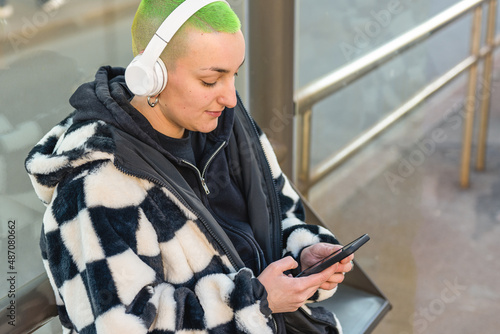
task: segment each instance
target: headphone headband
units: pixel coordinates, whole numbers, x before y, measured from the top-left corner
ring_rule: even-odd
[[[180,4],[164,21],[160,26],[144,51],[143,56],[146,56],[146,61],[151,60],[151,66],[158,59],[165,48],[175,34],[189,18],[195,14],[199,10],[209,4],[215,2],[224,2],[229,5],[226,0],[187,0]]]
[[[142,54],[137,56],[126,69],[125,77],[128,87],[135,95],[144,96],[153,96],[158,94],[163,90],[166,85],[167,79],[167,73],[166,68],[160,58],[162,52],[175,34],[189,18],[202,8],[211,3],[218,2],[223,2],[230,6],[228,2],[224,0],[187,0],[182,3],[166,18],[148,44]]]

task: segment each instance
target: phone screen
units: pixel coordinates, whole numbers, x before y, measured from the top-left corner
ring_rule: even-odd
[[[294,277],[306,276],[320,272],[324,270],[334,264],[339,262],[353,253],[369,240],[371,239],[366,233],[358,238],[327,256],[306,269],[301,272]]]

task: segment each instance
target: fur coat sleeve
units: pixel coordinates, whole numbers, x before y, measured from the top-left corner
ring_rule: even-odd
[[[276,156],[270,142],[266,136],[257,125],[255,125],[267,160],[270,166],[276,188],[278,193],[280,205],[283,244],[282,257],[291,256],[298,262],[300,267],[300,256],[302,249],[320,242],[335,244],[340,244],[332,232],[322,226],[306,224],[305,210],[299,195],[292,186],[286,175],[282,172]],[[309,302],[321,301],[330,297],[336,292],[336,287],[334,290],[328,291],[320,289],[312,296]]]

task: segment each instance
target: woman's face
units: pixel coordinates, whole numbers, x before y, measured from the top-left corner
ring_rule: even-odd
[[[168,128],[166,135],[179,138],[183,136],[185,129],[207,133],[215,129],[218,123],[218,119],[226,107],[231,108],[237,104],[234,82],[237,73],[245,58],[245,44],[243,35],[240,31],[234,34],[222,33],[204,33],[190,28],[186,33],[188,40],[186,53],[177,60],[175,68],[168,70],[168,81],[165,90],[160,94],[158,107],[161,111],[163,129]]]

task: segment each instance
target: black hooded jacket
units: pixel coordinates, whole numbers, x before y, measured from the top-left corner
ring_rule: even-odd
[[[224,110],[217,128],[209,134],[190,133],[194,159],[191,165],[168,150],[169,140],[161,137],[128,102],[132,97],[124,82],[124,68],[103,67],[97,72],[95,81],[82,85],[69,100],[76,111],[45,135],[30,153],[26,161],[26,167],[38,196],[48,206],[43,221],[41,248],[45,266],[55,293],[62,324],[73,333],[176,333],[182,330],[196,330],[213,333],[275,333],[283,330],[280,318],[274,319],[267,305],[266,291],[256,277],[265,265],[288,255],[297,258],[303,248],[318,242],[336,242],[334,236],[324,228],[305,224],[303,207],[298,196],[282,173],[268,140],[256,125],[239,100],[236,108]],[[332,292],[319,290],[311,299],[318,300],[331,296]]]

